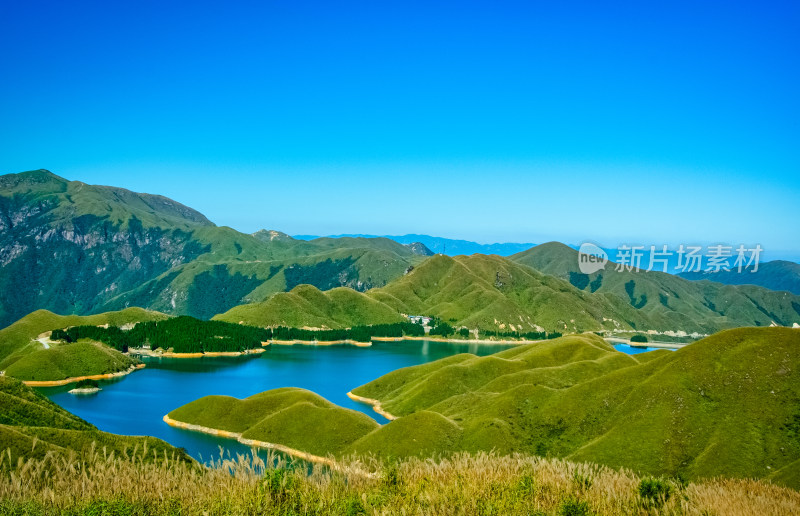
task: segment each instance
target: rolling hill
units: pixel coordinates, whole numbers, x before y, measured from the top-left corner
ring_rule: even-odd
[[[435,315],[456,325],[512,331],[565,330],[573,331],[616,327],[610,319],[604,322],[603,317],[616,316],[620,327],[630,329],[632,324],[644,324],[635,310],[612,298],[610,302],[603,296],[582,292],[562,280],[548,276],[500,257],[480,255],[451,257],[436,254],[400,278],[383,287],[361,293],[346,289],[337,289],[324,293],[307,286],[301,286],[288,293],[278,293],[264,302],[239,306],[215,318],[222,320],[260,326],[285,325],[340,328],[364,324],[379,324],[403,320],[402,314]]]
[[[243,439],[275,443],[318,456],[336,455],[344,451],[356,440],[380,426],[371,418],[360,412],[342,408],[307,390],[296,388],[281,388],[257,394],[242,400],[226,396],[209,396],[196,400],[169,413],[168,417],[177,421],[238,434]],[[308,431],[317,428],[325,428],[324,432]]]
[[[109,347],[98,343],[82,342],[67,344],[50,342],[43,336],[46,332],[71,326],[88,325],[103,325],[122,326],[135,322],[167,319],[167,315],[138,308],[132,308],[117,312],[112,312],[88,316],[60,316],[45,310],[40,310],[32,313],[0,331],[0,369],[5,375],[24,380],[46,381],[59,380],[73,377],[104,374],[123,371],[138,362]]]
[[[498,256],[477,255],[452,257],[438,255],[429,259],[408,274],[382,288],[369,291],[367,295],[405,314],[431,314],[458,325],[488,329],[498,329],[514,331],[529,331],[543,328],[549,331],[580,331],[615,327],[612,321],[603,319],[614,319],[622,328],[631,328],[633,324],[644,324],[636,311],[620,303],[615,307],[615,300],[580,291],[563,280],[542,274],[530,268]]]
[[[0,175],[0,328],[35,310],[45,309],[58,313],[88,314],[139,306],[173,314],[208,318],[245,302],[259,302],[276,292],[286,291],[306,282],[324,290],[346,285],[360,291],[384,285],[424,259],[418,250],[387,239],[322,239],[312,242],[299,241],[273,230],[247,235],[225,227],[218,227],[196,211],[164,197],[131,192],[120,188],[90,185],[67,180],[45,170]]]
[[[335,288],[324,292],[311,285],[299,285],[289,292],[275,294],[262,303],[248,304],[235,307],[223,314],[217,315],[212,319],[263,327],[284,326],[288,327],[337,328],[345,328],[362,325],[391,323],[406,320],[397,311],[365,294],[343,287]]]
[[[391,373],[353,391],[357,395],[380,400],[384,409],[401,417],[428,411],[444,416],[462,429],[460,447],[469,450],[486,449],[517,450],[626,467],[651,474],[682,475],[691,478],[716,476],[769,478],[799,488],[800,441],[796,438],[800,419],[800,384],[796,377],[800,360],[800,331],[782,328],[742,328],[718,333],[675,352],[658,351],[632,356],[617,353],[601,339],[588,335],[519,347],[482,358],[463,355]]]
[[[332,418],[317,416],[320,409],[337,410],[306,391],[281,389],[266,392],[242,401],[217,397],[204,398],[171,412],[170,417],[189,423],[239,432],[318,455],[367,453],[396,458],[494,450],[501,454],[519,452],[632,469],[640,474],[661,475],[693,479],[713,477],[764,478],[795,488],[800,487],[800,443],[799,436],[800,408],[800,331],[783,328],[743,328],[721,332],[674,352],[663,350],[636,355],[621,354],[596,335],[571,336],[517,347],[484,357],[464,354],[394,371],[352,391],[356,395],[377,400],[398,419],[382,426],[367,424],[346,411]],[[309,416],[314,424],[299,424]]]
[[[581,291],[614,297],[620,302],[636,309],[647,321],[647,326],[636,325],[637,329],[672,330],[682,330],[687,332],[712,333],[721,329],[743,326],[769,326],[773,324],[790,327],[796,322],[800,323],[800,297],[786,292],[778,292],[752,285],[733,286],[710,282],[695,282],[666,273],[653,271],[617,271],[614,263],[610,262],[601,270],[590,275],[582,274],[578,267],[578,251],[554,241],[512,256],[511,260],[531,267],[543,273],[563,279]]]

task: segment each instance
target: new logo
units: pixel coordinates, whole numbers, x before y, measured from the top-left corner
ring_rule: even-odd
[[[608,257],[606,252],[595,244],[589,243],[583,243],[580,247],[578,253],[579,262],[578,264],[581,272],[588,275],[603,269],[608,262]]]

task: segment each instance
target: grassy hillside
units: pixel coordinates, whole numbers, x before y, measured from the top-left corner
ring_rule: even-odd
[[[60,316],[42,309],[32,313],[0,331],[0,370],[5,370],[7,375],[26,380],[59,380],[69,377],[109,373],[126,369],[135,361],[110,348],[94,343],[85,342],[63,345],[56,343],[48,343],[49,349],[41,342],[36,339],[41,335],[52,330],[81,325],[103,325],[122,326],[126,324],[143,321],[165,320],[167,315],[138,308],[132,308],[117,312],[112,312],[88,316]]]
[[[0,192],[5,203],[24,204],[35,208],[30,215],[40,216],[46,212],[51,223],[72,220],[73,230],[80,230],[80,221],[90,217],[104,218],[113,224],[119,224],[126,228],[133,219],[138,220],[144,228],[173,226],[188,230],[200,226],[214,226],[209,220],[198,212],[175,201],[159,195],[144,194],[110,186],[89,185],[78,181],[68,181],[46,170],[38,170],[16,174],[0,175]]]
[[[434,412],[459,426],[462,435],[451,449],[517,451],[596,462],[614,467],[627,467],[643,473],[697,478],[715,476],[770,478],[795,488],[800,487],[796,466],[800,457],[798,434],[800,383],[797,374],[800,363],[800,331],[780,328],[742,328],[713,335],[675,352],[661,351],[632,356],[620,354],[594,335],[574,336],[515,348],[483,358],[461,355],[420,366],[398,370],[352,391],[357,395],[380,400],[384,409],[399,417]],[[374,432],[371,438],[375,450],[397,449],[400,436],[390,428],[404,417]]]
[[[543,273],[564,279],[583,292],[605,295],[609,299],[615,299],[618,306],[626,305],[637,310],[646,322],[646,326],[637,325],[637,329],[682,330],[689,332],[712,333],[721,329],[743,326],[769,326],[773,323],[784,326],[791,326],[796,322],[800,323],[800,296],[750,285],[735,286],[709,282],[694,282],[674,275],[653,271],[615,271],[615,263],[608,263],[604,269],[589,275],[582,274],[578,267],[578,252],[560,243],[553,242],[540,245],[511,257],[515,262],[529,266]]]
[[[4,469],[22,459],[42,459],[49,453],[62,460],[75,453],[81,455],[105,448],[107,454],[115,453],[120,454],[138,449],[140,460],[153,461],[153,453],[162,458],[165,453],[181,461],[191,460],[181,451],[156,438],[120,436],[98,431],[95,427],[68,412],[17,380],[0,375],[0,450],[4,459],[0,469]],[[140,454],[146,447],[149,452],[144,455]]]
[[[398,322],[404,319],[397,311],[365,294],[346,288],[337,288],[324,292],[310,285],[299,285],[290,292],[284,293],[277,293],[264,302],[239,306],[213,318],[217,320],[266,327],[273,326],[343,328],[362,325]]]
[[[51,348],[34,351],[9,364],[4,371],[6,375],[22,380],[45,381],[60,380],[82,376],[114,373],[126,370],[140,362],[123,354],[101,343],[83,340],[75,343],[59,345]]]
[[[550,331],[581,331],[615,327],[612,318],[623,328],[646,325],[646,321],[635,309],[597,295],[580,291],[565,281],[546,275],[502,257],[481,255],[450,257],[438,255],[429,259],[408,274],[386,286],[369,292],[371,297],[406,314],[432,314],[458,325],[488,329],[503,329],[515,331],[529,331],[541,328]]]
[[[550,331],[592,330],[616,326],[602,318],[616,316],[622,327],[627,329],[636,324],[644,324],[636,310],[625,306],[618,307],[604,298],[580,291],[564,281],[543,274],[500,257],[479,255],[452,258],[439,255],[429,258],[408,273],[382,288],[373,289],[364,294],[343,288],[323,292],[304,284],[287,293],[276,294],[265,302],[240,306],[216,317],[221,320],[264,326],[283,325],[341,328],[361,324],[378,324],[402,320],[402,314],[433,315],[457,325],[524,332],[543,328]]]
[[[280,444],[317,455],[338,454],[359,438],[380,425],[363,413],[339,407],[311,392],[297,388],[282,388],[258,394],[242,400],[225,396],[206,396],[168,413],[169,417],[178,421],[242,434],[243,438]]]
[[[778,291],[787,291],[800,296],[800,264],[788,261],[777,260],[758,264],[757,272],[752,272],[752,266],[740,272],[735,270],[727,271],[720,271],[716,273],[706,272],[689,272],[680,274],[681,277],[694,281],[705,280],[732,285],[755,285]]]

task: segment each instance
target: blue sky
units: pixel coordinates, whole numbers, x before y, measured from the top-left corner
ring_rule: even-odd
[[[244,231],[272,228],[295,234],[375,233],[380,234],[424,233],[480,241],[547,241],[662,244],[725,242],[763,245],[774,256],[800,256],[800,98],[800,8],[796,2],[668,2],[622,2],[604,6],[599,2],[237,2],[233,7],[217,2],[25,2],[0,3],[0,173],[46,168],[69,179],[164,194],[202,211],[214,222]]]

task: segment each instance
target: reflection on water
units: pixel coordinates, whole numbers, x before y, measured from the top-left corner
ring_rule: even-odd
[[[423,341],[403,341],[399,342],[376,342],[368,349],[346,345],[326,346],[271,346],[261,355],[238,357],[208,357],[193,359],[169,358],[144,358],[147,367],[124,377],[101,382],[102,392],[92,396],[75,396],[67,392],[72,386],[37,389],[56,403],[104,431],[127,435],[152,435],[186,449],[193,457],[206,459],[219,456],[221,446],[232,454],[250,452],[248,448],[235,441],[169,427],[161,418],[171,410],[203,396],[214,394],[243,398],[267,390],[282,387],[301,387],[317,393],[338,405],[364,412],[382,423],[388,422],[368,406],[350,400],[345,394],[350,390],[398,368],[417,365],[460,353],[469,353],[484,356],[513,346],[508,345],[464,344]]]

